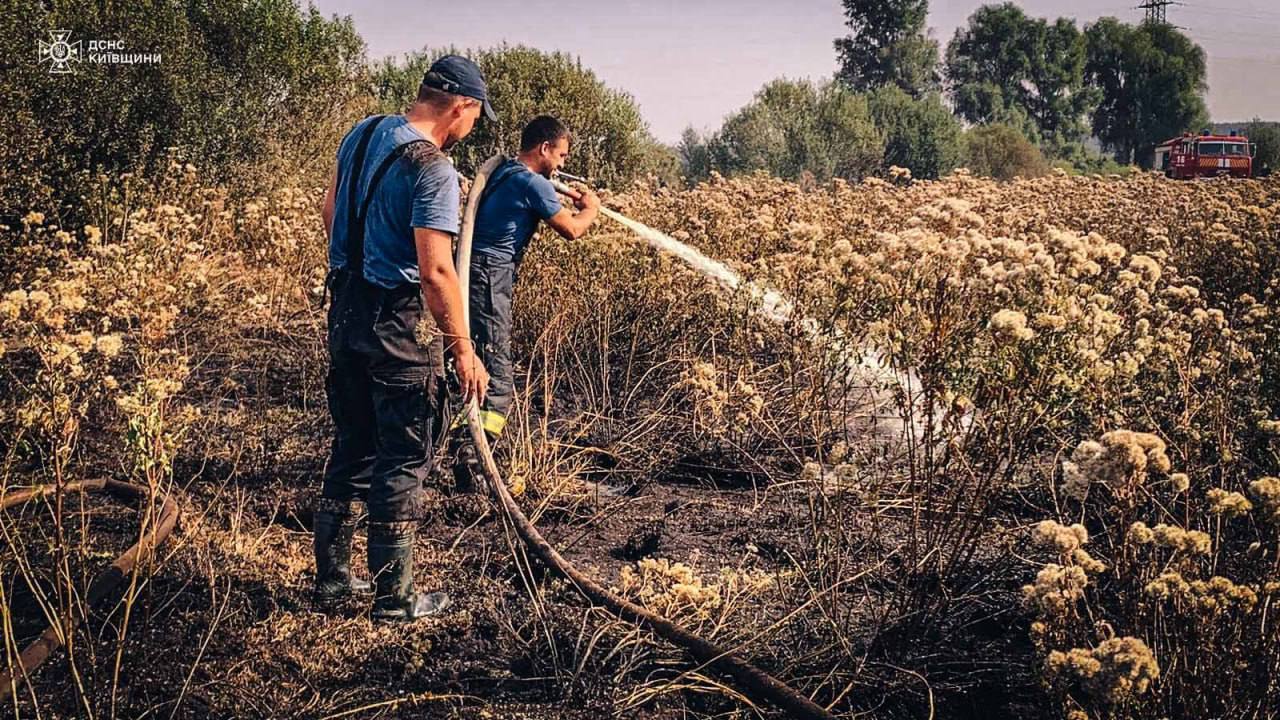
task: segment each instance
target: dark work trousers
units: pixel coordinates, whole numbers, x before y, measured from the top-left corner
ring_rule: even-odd
[[[332,299],[328,316],[329,371],[326,380],[327,401],[336,428],[321,495],[331,500],[365,500],[371,522],[397,522],[420,519],[422,486],[432,470],[434,450],[446,421],[446,391],[443,379],[443,344],[439,336],[428,347],[419,344],[414,334],[425,309],[419,284],[407,284],[388,291],[340,269],[331,272],[328,282]]]
[[[469,289],[470,330],[477,352],[490,377],[490,381],[480,415],[485,429],[493,436],[502,434],[513,398],[514,382],[511,354],[511,334],[513,289],[517,279],[517,265],[515,261],[476,253],[471,258]]]

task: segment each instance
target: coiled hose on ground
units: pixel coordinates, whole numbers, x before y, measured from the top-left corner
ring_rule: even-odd
[[[580,571],[549,544],[522,511],[508,490],[495,461],[480,419],[478,403],[473,398],[466,409],[471,436],[476,446],[490,490],[513,528],[531,552],[547,566],[570,581],[582,595],[592,602],[605,607],[622,619],[643,625],[659,636],[683,648],[696,660],[727,679],[743,695],[755,701],[764,701],[787,712],[794,717],[809,720],[835,720],[831,713],[797,691],[742,658],[735,652],[704,639],[676,623],[612,592]],[[494,156],[481,167],[471,185],[455,258],[462,297],[464,322],[469,326],[468,293],[471,246],[478,200],[490,174],[502,161],[502,156]],[[558,188],[563,192],[568,189],[558,183]],[[605,213],[613,218],[616,213]]]
[[[178,521],[180,511],[170,496],[166,496],[154,525],[138,541],[122,554],[105,570],[94,578],[84,599],[84,607],[91,607],[101,601],[132,574],[138,563],[152,554],[169,535]],[[14,666],[0,673],[0,700],[4,700],[29,678],[31,673],[65,642],[65,638],[79,626],[80,617],[73,612],[58,618],[34,641],[20,653]],[[145,500],[151,494],[148,488],[136,484],[112,480],[100,479],[70,482],[58,487],[48,485],[7,493],[0,500],[0,511],[59,492],[91,492],[104,491],[134,499]]]

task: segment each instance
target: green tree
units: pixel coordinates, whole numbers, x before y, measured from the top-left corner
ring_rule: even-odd
[[[973,128],[965,133],[963,140],[963,154],[966,167],[975,174],[992,177],[1001,180],[1007,180],[1017,177],[1032,177],[1045,174],[1050,168],[1041,151],[1015,128],[1004,124],[994,123]]]
[[[1103,18],[1086,28],[1088,52],[1086,75],[1090,83],[1100,90],[1101,100],[1092,117],[1093,132],[1118,161],[1124,163],[1136,162],[1144,168],[1152,163],[1152,148],[1159,142],[1207,124],[1208,115],[1203,96],[1207,88],[1204,51],[1185,35],[1168,24],[1147,23],[1137,26],[1126,24],[1114,18]]]
[[[926,28],[928,0],[843,0],[846,24],[853,34],[834,40],[840,63],[836,79],[855,90],[864,91],[892,84],[916,97],[937,87],[938,42],[927,37]]]
[[[492,101],[501,119],[497,125],[481,121],[471,135],[450,153],[460,171],[470,173],[495,152],[513,153],[518,149],[520,134],[526,122],[541,113],[557,115],[576,136],[566,170],[589,177],[603,185],[616,187],[653,170],[655,144],[632,96],[608,87],[578,61],[565,53],[548,53],[525,46],[507,46],[464,52],[482,68]],[[441,55],[458,52],[455,48],[441,48],[413,54],[400,61],[383,61],[374,72],[374,86],[384,112],[401,112],[415,97],[422,78],[430,64]]]
[[[1280,167],[1280,122],[1264,122],[1256,118],[1246,125],[1244,132],[1250,142],[1256,146],[1256,154],[1253,161],[1255,175],[1266,174],[1274,171]]]
[[[974,124],[998,122],[1014,126],[1053,153],[1084,138],[1087,117],[1098,99],[1098,92],[1084,82],[1087,50],[1084,36],[1070,19],[1061,18],[1052,23],[1042,18],[1030,18],[1014,3],[982,6],[970,17],[968,26],[958,30],[946,50],[945,71],[956,112]]]
[[[662,186],[676,187],[682,184],[682,163],[676,148],[651,138],[646,138],[641,144],[640,160],[638,164],[639,174],[647,178],[655,178]]]
[[[798,179],[807,174],[820,182],[832,178],[859,179],[876,171],[880,166],[883,153],[883,139],[873,123],[866,97],[852,92],[834,83],[818,86],[810,82],[779,79],[766,84],[752,102],[729,117],[720,130],[709,142],[710,167],[728,175],[764,170],[783,178]]]
[[[681,139],[677,145],[676,150],[684,176],[689,180],[694,182],[707,178],[710,174],[713,162],[709,140],[692,127],[687,127],[682,134]]]
[[[885,86],[868,94],[870,114],[885,140],[883,165],[887,167],[893,165],[909,168],[915,178],[937,178],[955,168],[960,160],[961,125],[953,114],[943,103],[939,93],[929,93],[916,100],[896,86]]]
[[[369,97],[362,87],[364,46],[349,19],[327,19],[313,8],[303,12],[292,0],[142,0],[126,3],[86,3],[67,0],[14,0],[0,16],[0,55],[9,59],[0,78],[0,93],[7,111],[0,116],[0,184],[9,189],[0,200],[0,216],[8,220],[32,204],[62,213],[64,223],[75,219],[92,172],[154,171],[173,148],[215,180],[249,183],[284,173],[320,177],[320,167],[329,164],[338,136],[368,107]],[[82,62],[72,63],[68,74],[55,74],[33,61],[37,40],[47,40],[52,30],[68,30],[71,41],[122,40],[125,53],[159,53],[159,64],[103,64],[88,62],[88,44],[82,45]]]

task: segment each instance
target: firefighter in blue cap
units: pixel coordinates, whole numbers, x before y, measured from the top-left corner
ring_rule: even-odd
[[[413,549],[416,527],[421,517],[421,495],[445,422],[444,353],[451,353],[464,397],[482,398],[490,379],[462,319],[461,294],[452,259],[452,241],[459,229],[460,181],[445,152],[469,134],[481,114],[496,120],[479,67],[467,59],[452,54],[435,61],[423,78],[416,100],[403,115],[381,115],[363,119],[344,138],[337,153],[337,167],[325,197],[323,217],[329,240],[328,372],[325,391],[335,430],[313,526],[316,567],[315,600],[327,607],[357,591],[374,590],[371,619],[377,622],[411,621],[440,612],[449,602],[447,594],[414,592]],[[366,503],[369,518],[368,565],[373,585],[352,578],[350,558],[357,500]],[[430,343],[419,343],[417,329],[428,311],[438,329]]]
[[[571,208],[563,206],[550,178],[568,161],[573,138],[568,128],[554,116],[542,115],[531,120],[522,131],[519,154],[502,162],[490,175],[478,202],[473,237],[469,287],[470,331],[480,357],[490,373],[490,381],[481,406],[480,419],[492,443],[503,433],[514,390],[511,345],[513,292],[522,258],[540,222],[544,222],[565,239],[574,240],[585,234],[597,217],[600,201],[596,194],[581,186]],[[476,453],[467,433],[465,414],[455,420],[450,440],[457,489],[464,492],[483,489],[483,476]]]

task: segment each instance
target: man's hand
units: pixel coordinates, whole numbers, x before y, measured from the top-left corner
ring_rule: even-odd
[[[600,204],[600,200],[596,193],[584,184],[580,183],[575,183],[570,187],[578,192],[576,197],[572,197],[575,208],[580,211],[590,208],[599,210]]]
[[[459,340],[455,346],[454,353],[455,366],[464,405],[468,403],[473,396],[479,404],[483,402],[489,381],[489,375],[478,355],[471,346],[469,340]]]
[[[600,199],[594,191],[587,190],[575,203],[579,210],[599,210],[601,203]]]
[[[568,187],[573,192],[565,194],[571,198],[576,209],[576,214],[568,208],[563,208],[547,220],[548,225],[567,240],[575,240],[584,235],[597,217],[601,202],[596,193],[586,186],[580,183],[576,183]]]

